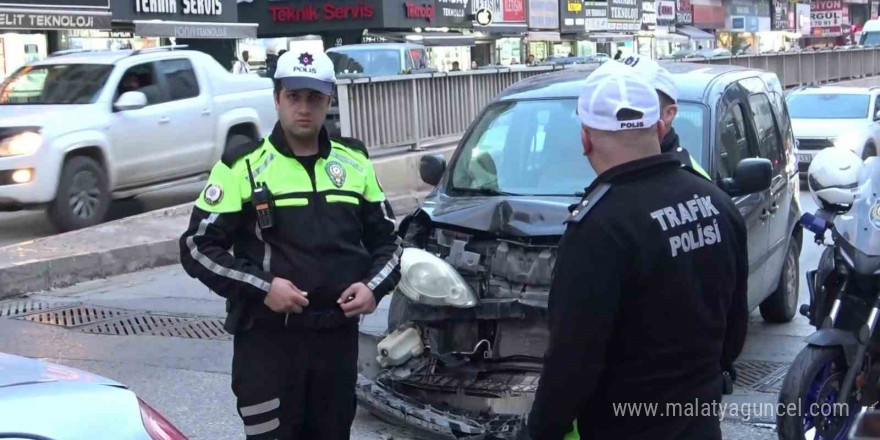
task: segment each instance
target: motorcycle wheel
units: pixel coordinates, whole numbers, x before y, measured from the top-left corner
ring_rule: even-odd
[[[783,382],[779,395],[777,422],[778,436],[780,440],[846,440],[855,417],[859,411],[854,399],[850,399],[849,413],[847,417],[835,414],[834,405],[838,403],[837,394],[847,368],[846,359],[842,350],[837,347],[826,347],[806,346],[794,360]],[[788,411],[795,407],[797,411]]]

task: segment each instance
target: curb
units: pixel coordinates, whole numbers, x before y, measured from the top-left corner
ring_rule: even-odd
[[[82,282],[140,271],[147,269],[177,264],[180,260],[179,238],[165,238],[128,246],[54,258],[37,259],[20,263],[0,265],[0,300],[18,297],[29,293],[70,286]],[[37,240],[27,245],[41,244],[76,234],[87,235],[103,227],[116,227],[129,222],[135,230],[138,222],[146,219],[153,220],[163,217],[189,217],[193,203],[154,211],[81,230]],[[413,193],[389,199],[398,218],[410,213],[426,193]],[[13,248],[20,248],[22,245],[11,245],[0,249],[9,251]]]

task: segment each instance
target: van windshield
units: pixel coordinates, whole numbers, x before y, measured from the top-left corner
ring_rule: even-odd
[[[95,102],[114,66],[97,64],[59,64],[44,66],[26,66],[21,68],[3,82],[0,86],[0,105],[43,104],[89,104]]]
[[[355,50],[344,50],[328,51],[327,54],[333,62],[336,74],[362,74],[372,76],[397,75],[401,73],[402,64],[401,61],[401,51],[394,49],[359,49]]]
[[[880,31],[875,31],[873,32],[863,32],[861,39],[860,45],[867,46],[880,45]]]

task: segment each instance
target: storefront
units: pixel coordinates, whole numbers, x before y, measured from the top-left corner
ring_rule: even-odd
[[[569,42],[572,51],[570,56],[584,57],[588,57],[595,54],[595,44],[591,44],[587,41],[586,22],[586,11],[584,4],[581,0],[560,0],[559,6],[560,14],[560,31],[563,40]]]
[[[677,32],[688,35],[691,39],[691,44],[695,50],[707,50],[717,46],[717,41],[707,41],[704,35],[698,33],[701,31],[714,36],[720,30],[726,28],[727,10],[720,0],[703,0],[698,4],[692,3],[691,8],[691,13],[692,23],[688,26],[679,26]]]
[[[562,40],[560,32],[560,16],[558,0],[529,0],[528,5],[528,52],[525,62],[539,62],[546,59],[570,56],[574,50],[570,42]]]
[[[788,51],[799,47],[798,41],[802,35],[798,32],[797,14],[796,3],[792,3],[788,0],[772,0],[771,5],[772,22],[771,23],[772,30],[768,32],[762,32],[758,34],[759,49],[760,53]]]
[[[0,9],[0,78],[4,78],[25,64],[43,59],[50,53],[64,48],[59,47],[59,32],[69,30],[86,31],[111,29],[111,18],[109,0],[3,0]]]
[[[642,30],[638,35],[638,40],[639,53],[644,56],[649,56],[655,59],[667,58],[687,45],[689,38],[676,33],[676,2],[671,0],[661,0],[656,2],[648,1],[642,1]]]
[[[477,37],[477,46],[472,59],[478,66],[522,64],[527,60],[527,41],[528,28],[526,12],[526,0],[471,0],[471,13],[483,22],[478,21],[473,23],[473,28]]]
[[[596,46],[594,53],[604,53],[615,58],[618,54],[622,57],[637,53],[638,49],[636,45],[637,36],[642,27],[641,0],[609,0],[605,2],[585,2],[586,14],[586,26],[589,41]]]
[[[718,33],[719,46],[728,49],[735,54],[758,54],[760,49],[759,34],[772,31],[770,11],[770,5],[768,1],[758,2],[751,0],[726,0],[724,3],[727,10],[727,16],[724,31]]]

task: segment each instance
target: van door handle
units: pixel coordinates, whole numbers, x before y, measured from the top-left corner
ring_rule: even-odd
[[[159,119],[159,123],[162,124],[166,124],[170,122],[170,118],[168,117],[163,117]]]
[[[204,115],[210,115],[211,113],[211,112],[210,108],[207,108],[203,109],[201,114]]]
[[[777,211],[779,207],[777,203],[775,201],[769,209],[769,211],[771,214],[775,214]]]
[[[759,218],[763,221],[769,218],[770,216],[770,214],[767,209],[764,209],[761,214]]]

